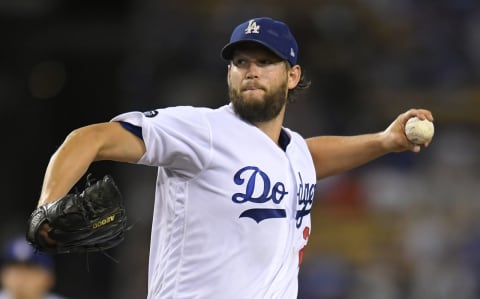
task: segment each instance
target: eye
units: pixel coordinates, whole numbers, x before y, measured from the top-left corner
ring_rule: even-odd
[[[265,66],[270,65],[274,63],[275,62],[270,59],[266,58],[267,59],[262,59],[258,60],[258,65],[263,66]]]
[[[232,62],[235,66],[240,67],[246,64],[246,60],[240,57],[239,57],[232,59]]]

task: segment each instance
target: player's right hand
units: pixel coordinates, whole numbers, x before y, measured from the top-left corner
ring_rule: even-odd
[[[426,109],[409,109],[409,110],[397,116],[397,117],[382,134],[386,137],[385,138],[383,143],[388,152],[401,152],[407,150],[414,152],[419,152],[422,146],[414,144],[408,140],[405,134],[405,127],[406,123],[410,118],[415,116],[422,120],[426,119],[433,122],[433,116],[432,112]],[[430,144],[425,144],[426,147]]]

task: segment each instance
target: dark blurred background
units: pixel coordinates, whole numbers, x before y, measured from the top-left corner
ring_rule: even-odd
[[[272,1],[207,0],[187,1],[120,0],[113,1],[0,0],[0,120],[5,133],[2,150],[0,241],[24,233],[27,219],[37,202],[46,165],[51,155],[71,130],[95,122],[107,121],[119,113],[135,110],[143,111],[173,105],[197,105],[215,107],[227,103],[226,64],[220,57],[220,49],[227,41],[234,26],[252,17],[268,16],[287,21],[300,44],[299,62],[312,82],[311,89],[288,108],[286,125],[306,135],[350,135],[383,130],[399,114],[412,107],[422,107],[434,111],[436,135],[431,146],[420,153],[391,154],[348,173],[319,181],[313,215],[313,230],[300,273],[300,299],[467,299],[480,298],[480,197],[479,145],[480,119],[480,5],[475,0],[414,0]],[[145,298],[149,237],[156,169],[100,161],[90,169],[96,178],[110,172],[116,177],[125,194],[130,221],[134,224],[122,245],[108,252],[118,263],[101,254],[56,256],[58,279],[55,291],[74,299]]]

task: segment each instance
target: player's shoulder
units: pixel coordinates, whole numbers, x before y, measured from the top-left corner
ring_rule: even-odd
[[[153,117],[157,115],[158,114],[166,114],[170,115],[177,116],[192,114],[198,114],[205,113],[212,110],[212,108],[196,106],[180,105],[178,106],[171,106],[160,108],[154,110],[148,111],[144,111],[143,114],[148,117]]]
[[[283,132],[287,135],[289,140],[290,140],[289,144],[291,144],[295,146],[297,148],[301,148],[304,150],[308,148],[305,138],[298,132],[291,129],[290,128],[282,127]]]
[[[292,140],[296,142],[304,143],[305,142],[305,138],[298,132],[286,127],[282,127],[282,129],[290,138]]]
[[[229,105],[224,105],[219,107],[214,108],[201,106],[175,106],[169,107],[162,109],[158,109],[159,113],[165,113],[178,118],[196,118],[205,117],[206,119],[210,119],[218,117],[229,117],[234,116],[233,108]]]
[[[150,113],[157,114],[166,114],[175,117],[183,117],[200,116],[220,114],[228,113],[227,105],[221,106],[217,108],[213,108],[204,106],[193,106],[182,105],[178,106],[173,106],[157,109],[151,112],[145,112],[148,117]]]

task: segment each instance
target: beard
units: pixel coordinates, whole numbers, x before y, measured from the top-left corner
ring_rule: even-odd
[[[239,90],[229,87],[229,96],[236,114],[241,118],[249,122],[254,123],[269,121],[277,117],[287,101],[286,86],[286,81],[278,88],[264,95],[263,100],[252,99],[252,100],[245,99],[241,94]]]

